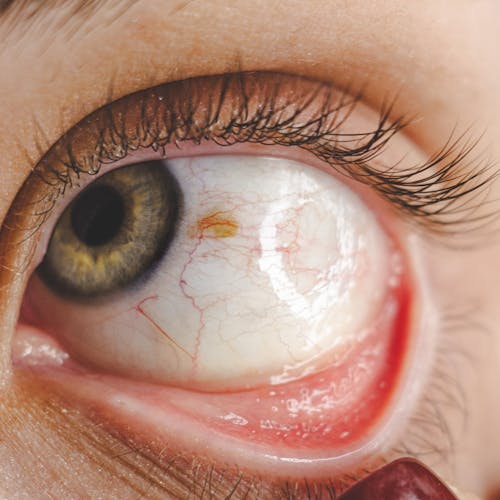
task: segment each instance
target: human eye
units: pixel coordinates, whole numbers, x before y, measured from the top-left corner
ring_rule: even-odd
[[[416,458],[439,477],[491,500],[497,496],[500,436],[496,429],[500,406],[496,381],[498,377],[498,200],[499,119],[498,6],[496,2],[299,1],[141,0],[62,1],[0,0],[0,481],[0,495],[9,498],[243,498],[333,498],[356,481],[347,496],[370,492],[380,478],[420,474]],[[294,442],[290,421],[302,427],[339,416],[339,405],[328,409],[329,394],[307,406],[302,403],[321,374],[341,375],[342,365],[359,383],[337,383],[335,397],[364,418],[333,426],[327,440],[305,434],[309,449]],[[297,332],[311,320],[299,315],[320,303],[336,284],[345,286],[344,302],[325,300],[333,320],[314,345]],[[386,327],[370,337],[375,342],[387,341],[373,361],[362,366],[352,344],[376,347],[358,327],[373,324],[387,310],[386,323],[407,334],[396,338]],[[141,219],[145,246],[131,244],[128,256],[106,237],[124,235],[124,222]],[[252,394],[293,388],[308,389],[288,396],[287,415],[279,405],[249,404]],[[192,360],[193,327],[199,306],[204,315],[203,371]],[[161,191],[169,194],[153,211],[170,210],[170,233],[145,207]],[[289,201],[281,212],[290,225],[268,218],[267,231],[250,231],[265,212]],[[80,263],[91,253],[106,262],[103,274],[90,265],[68,273],[68,262]],[[176,266],[196,242],[196,250],[185,285]],[[343,281],[325,280],[335,258],[345,263]],[[387,358],[395,359],[379,392],[373,392]],[[215,201],[233,203],[229,211],[200,210]],[[394,339],[406,339],[399,356],[387,355]],[[92,210],[104,200],[112,202],[104,220]],[[343,365],[323,362],[341,355],[340,337],[346,350]],[[324,231],[327,219],[329,229],[343,221],[349,232]],[[225,317],[219,338],[212,328],[221,313]],[[76,227],[80,236],[62,245],[58,237],[71,235]],[[244,434],[258,421],[258,440]],[[229,319],[239,335],[227,338]],[[175,293],[181,285],[195,303]],[[204,177],[189,178],[187,164]],[[318,224],[305,222],[313,207]],[[407,322],[396,320],[396,312],[408,312]],[[218,408],[222,410],[210,422],[205,417]],[[153,97],[169,95],[168,106]],[[296,298],[307,289],[309,301]],[[309,182],[292,183],[299,176]]]
[[[30,269],[13,347],[14,369],[44,380],[92,411],[100,423],[146,447],[158,447],[183,475],[190,460],[221,478],[221,492],[249,488],[256,477],[266,478],[268,496],[276,496],[292,483],[300,496],[309,488],[342,491],[358,471],[398,455],[397,446],[425,384],[439,324],[437,310],[428,291],[428,270],[423,263],[422,230],[440,237],[473,218],[462,215],[475,208],[466,201],[484,190],[486,180],[481,163],[473,172],[461,173],[470,146],[453,142],[428,160],[402,133],[406,121],[386,107],[376,114],[361,102],[361,97],[313,80],[293,75],[258,72],[202,77],[165,84],[130,95],[101,107],[69,131],[43,156],[16,199],[1,237],[6,269]],[[228,463],[233,473],[223,476]]]

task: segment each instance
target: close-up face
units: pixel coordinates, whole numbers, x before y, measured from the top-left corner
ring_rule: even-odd
[[[8,499],[111,498],[190,498],[307,499],[500,498],[500,390],[500,311],[496,303],[500,290],[500,60],[500,3],[495,0],[282,0],[0,0],[0,497]]]

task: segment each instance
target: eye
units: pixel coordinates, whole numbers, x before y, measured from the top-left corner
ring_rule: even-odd
[[[41,228],[12,353],[18,370],[31,370],[107,419],[109,425],[148,440],[158,439],[176,453],[181,449],[221,464],[232,463],[255,474],[301,478],[338,478],[387,453],[414,405],[431,356],[435,329],[433,311],[424,295],[425,275],[418,256],[418,238],[403,218],[410,216],[436,224],[463,192],[470,192],[469,181],[456,176],[444,156],[428,166],[408,140],[393,137],[402,127],[397,120],[389,124],[387,112],[378,117],[331,87],[290,75],[254,74],[225,77],[209,77],[165,85],[128,96],[90,115],[65,136],[42,159],[20,194],[17,203],[34,207],[29,214],[13,209],[10,227]],[[450,179],[459,184],[449,191],[438,188]],[[431,191],[436,198],[431,211],[425,202]]]
[[[35,323],[61,340],[74,358],[115,373],[196,390],[240,390],[302,379],[322,373],[324,387],[341,381],[329,373],[333,365],[358,372],[356,383],[341,375],[342,383],[362,386],[378,378],[391,349],[394,324],[401,312],[402,257],[372,211],[345,184],[317,168],[284,158],[227,155],[180,158],[166,162],[155,161],[122,167],[100,177],[75,198],[57,222],[45,256],[28,290],[26,307]],[[406,325],[400,325],[398,335],[406,336]],[[381,362],[372,360],[378,350]],[[352,386],[344,390],[354,394]]]

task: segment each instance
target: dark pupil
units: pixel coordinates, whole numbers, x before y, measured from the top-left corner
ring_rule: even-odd
[[[116,236],[122,227],[125,215],[125,209],[122,197],[113,187],[106,185],[97,185],[87,188],[75,201],[72,210],[71,217],[71,221],[74,232],[81,241],[88,246],[97,246],[106,244]]]

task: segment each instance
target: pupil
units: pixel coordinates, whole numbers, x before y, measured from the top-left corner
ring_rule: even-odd
[[[108,185],[96,185],[88,188],[75,200],[71,215],[71,219],[72,227],[76,235],[82,242],[88,246],[98,246],[103,245],[111,241],[118,233],[122,227],[125,216],[125,207],[121,195],[112,187]]]

